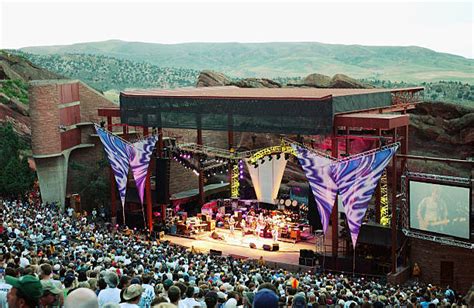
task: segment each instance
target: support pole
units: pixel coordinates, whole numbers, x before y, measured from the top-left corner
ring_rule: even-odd
[[[163,138],[163,130],[160,126],[158,129],[158,145],[157,149],[156,154],[157,157],[162,158],[163,156],[164,143]],[[166,212],[167,204],[161,204],[161,218],[163,223],[165,222],[166,216]],[[165,181],[170,181],[170,179],[165,177]],[[166,173],[166,177],[170,176],[168,175],[170,174]],[[166,196],[166,200],[168,200],[168,196]],[[158,178],[158,175],[156,175],[156,178]],[[155,192],[157,188],[155,186]]]
[[[117,220],[116,215],[116,201],[117,203],[116,196],[116,190],[115,186],[116,184],[114,175],[113,171],[111,167],[109,167],[109,171],[110,189],[110,193],[111,207],[110,211],[111,219],[112,224],[115,225]],[[113,127],[112,124],[112,118],[111,116],[107,116],[107,129],[111,132]]]
[[[349,155],[350,153],[350,140],[351,139],[347,138],[349,136],[350,132],[350,130],[348,126],[346,126],[345,133],[346,137],[345,141],[345,147],[346,155]]]
[[[403,139],[401,143],[401,151],[402,155],[407,155],[408,153],[409,132],[409,126],[407,125],[402,127],[401,126]],[[402,158],[401,161],[401,173],[402,171],[403,173],[406,168],[407,160],[406,158]]]
[[[152,232],[153,228],[152,217],[152,205],[151,184],[151,172],[152,168],[151,167],[153,159],[151,159],[148,167],[146,179],[145,184],[146,206],[147,212],[147,218],[148,228],[149,232]],[[147,136],[148,134],[148,127],[143,127],[143,136]]]
[[[396,160],[397,155],[395,154],[392,160],[392,196],[391,219],[391,262],[391,270],[392,274],[396,274],[397,262],[396,258],[397,244],[397,186],[397,158]],[[393,137],[395,141],[397,138],[397,128],[394,128],[393,133]]]
[[[333,207],[333,210],[331,214],[332,232],[332,252],[334,268],[337,269],[337,265],[338,247],[339,243],[338,242],[338,205],[337,207],[338,202],[338,198],[336,195],[335,203]],[[332,155],[333,157],[338,158],[338,146],[337,131],[337,127],[333,127],[332,150]]]
[[[379,224],[380,224],[381,216],[381,184],[379,180],[378,186],[377,184],[375,195],[376,195],[375,204],[375,215],[376,223]],[[380,138],[376,140],[376,146],[378,149],[381,145],[381,143]],[[379,127],[379,129],[377,129],[377,136],[380,137],[381,137],[382,133],[382,131]]]
[[[204,173],[202,169],[200,170],[199,171],[199,191],[198,202],[199,206],[203,206],[205,202],[204,187]],[[202,131],[199,127],[197,130],[197,143],[198,145],[202,145]],[[200,127],[200,126],[201,125],[197,126]]]

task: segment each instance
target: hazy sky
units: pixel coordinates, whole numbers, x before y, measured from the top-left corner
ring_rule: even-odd
[[[309,41],[344,44],[403,46],[413,45],[425,47],[438,51],[474,58],[473,22],[474,8],[473,2],[420,2],[406,1],[398,2],[378,1],[374,2],[346,1],[270,1],[224,0],[203,2],[196,0],[188,1],[176,0],[168,2],[157,0],[112,2],[108,0],[86,1],[43,1],[1,0],[1,25],[0,48],[15,48],[44,45],[57,45],[113,39],[163,43],[202,42],[286,42]]]

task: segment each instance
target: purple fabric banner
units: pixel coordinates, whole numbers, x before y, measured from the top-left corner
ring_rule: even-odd
[[[95,127],[98,134],[101,140],[103,145],[111,167],[114,173],[120,197],[122,204],[122,208],[124,209],[127,185],[127,181],[129,168],[129,158],[130,146],[126,143],[124,141],[96,125]]]
[[[133,143],[133,147],[129,147],[129,160],[132,171],[135,181],[139,197],[143,206],[144,200],[144,194],[146,178],[151,157],[153,151],[158,138],[157,136],[150,136],[143,140]]]
[[[329,222],[331,213],[335,202],[337,187],[331,176],[335,161],[308,150],[308,149],[293,144],[292,146],[296,153],[300,164],[303,168],[313,193],[319,213],[320,215],[324,233],[326,232]]]
[[[332,169],[332,177],[338,188],[339,194],[342,200],[350,231],[353,247],[355,248],[363,218],[367,210],[369,201],[370,201],[383,171],[395,153],[398,148],[398,144],[393,145],[378,151],[339,161]]]

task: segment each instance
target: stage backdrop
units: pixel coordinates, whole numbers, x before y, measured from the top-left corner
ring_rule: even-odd
[[[137,189],[142,206],[144,202],[144,197],[145,183],[152,152],[155,148],[155,145],[159,136],[153,135],[141,140],[133,143],[133,147],[129,147],[130,166],[135,180]]]
[[[107,156],[115,177],[118,189],[122,204],[123,214],[123,218],[125,222],[124,208],[125,202],[127,183],[128,174],[129,168],[129,157],[130,147],[125,141],[118,137],[108,132],[97,125],[95,125],[96,130],[102,142]]]
[[[272,159],[270,161],[269,156],[265,157],[265,161],[263,164],[259,161],[258,167],[256,168],[246,160],[246,162],[256,194],[258,201],[267,203],[274,204],[276,198],[279,190],[284,171],[285,170],[287,161],[285,160],[283,154],[278,160],[275,155],[271,155]]]

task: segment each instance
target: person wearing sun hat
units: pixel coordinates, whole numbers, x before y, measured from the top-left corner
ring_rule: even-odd
[[[42,307],[53,306],[60,306],[64,301],[61,295],[63,291],[61,289],[57,288],[53,281],[49,280],[40,280],[43,289],[43,293],[40,299],[40,303]]]
[[[8,307],[13,308],[22,307],[26,307],[30,308],[37,307],[40,299],[43,293],[43,288],[41,283],[39,279],[34,276],[30,275],[26,275],[19,278],[7,275],[5,278],[5,282],[11,285],[12,287],[8,293],[7,298],[8,303]]]
[[[144,289],[141,285],[137,284],[133,284],[129,286],[128,286],[123,293],[122,298],[123,296],[123,302],[119,304],[121,308],[137,308],[139,307],[138,302],[139,304]]]

